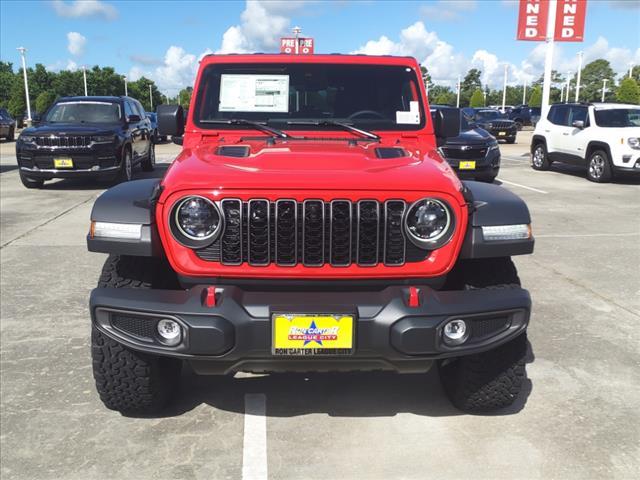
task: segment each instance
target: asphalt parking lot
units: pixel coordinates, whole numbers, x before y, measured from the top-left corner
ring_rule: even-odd
[[[2,479],[175,479],[262,478],[283,479],[482,478],[632,479],[640,474],[640,182],[626,179],[603,185],[588,182],[579,168],[554,166],[550,172],[534,172],[529,166],[527,152],[531,132],[521,132],[516,145],[501,145],[503,160],[499,183],[526,199],[532,213],[536,247],[535,255],[515,258],[523,285],[530,290],[535,305],[528,337],[531,343],[525,399],[507,411],[491,416],[460,415],[446,400],[434,370],[427,375],[339,374],[304,376],[238,375],[234,378],[197,377],[185,371],[181,398],[176,407],[157,418],[127,418],[104,408],[95,393],[90,364],[88,294],[95,285],[105,256],[87,252],[85,242],[91,205],[104,187],[77,181],[51,181],[41,190],[26,190],[19,181],[13,142],[0,144],[1,231],[0,414],[0,458]],[[158,162],[170,162],[180,147],[169,144],[157,147]]]

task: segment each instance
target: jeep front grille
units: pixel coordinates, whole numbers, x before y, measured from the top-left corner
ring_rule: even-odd
[[[375,266],[381,263],[388,266],[400,266],[407,262],[423,261],[429,253],[419,249],[406,240],[403,230],[403,217],[407,206],[404,200],[390,200],[383,202],[372,200],[362,200],[355,202],[340,199],[327,202],[321,200],[311,199],[300,202],[290,199],[271,201],[264,199],[253,199],[247,202],[236,199],[225,199],[220,203],[225,220],[225,228],[219,239],[207,247],[195,250],[196,254],[203,260],[219,262],[225,265],[240,265],[244,263],[254,266],[265,266],[271,264],[286,267],[292,267],[301,264],[307,267],[320,267],[328,264],[334,267],[346,267],[353,264],[361,266]]]
[[[69,148],[85,148],[91,144],[91,136],[60,136],[51,135],[45,136],[36,137],[36,145],[44,147]]]

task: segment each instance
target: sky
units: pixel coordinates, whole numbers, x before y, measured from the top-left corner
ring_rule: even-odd
[[[199,59],[206,53],[276,52],[279,47],[279,37],[289,35],[293,26],[301,26],[302,34],[314,37],[316,53],[356,53],[410,55],[427,67],[435,83],[452,85],[471,68],[482,69],[482,82],[496,88],[503,84],[504,63],[508,64],[508,84],[530,83],[540,77],[544,68],[545,42],[516,41],[517,0],[467,0],[399,1],[345,0],[321,1],[308,0],[186,1],[107,1],[91,0],[69,1],[32,1],[0,0],[0,60],[20,64],[17,47],[26,46],[28,66],[41,63],[53,71],[97,65],[113,67],[133,81],[143,75],[154,80],[162,92],[172,95],[185,86],[192,85]],[[588,0],[584,43],[556,43],[554,67],[563,73],[576,72],[578,51],[584,51],[585,64],[597,58],[607,58],[618,75],[628,71],[630,63],[640,64],[640,0]]]

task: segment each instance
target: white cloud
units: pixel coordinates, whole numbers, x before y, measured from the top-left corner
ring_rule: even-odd
[[[75,56],[79,56],[83,54],[86,43],[86,38],[81,34],[77,32],[67,32],[68,50],[71,54]]]
[[[45,67],[47,71],[57,72],[63,70],[67,70],[74,71],[78,69],[78,66],[76,62],[70,59],[63,61],[65,60],[60,60],[56,62]]]
[[[223,35],[221,46],[215,53],[243,53],[267,51],[276,51],[279,44],[279,38],[287,34],[290,23],[289,14],[309,2],[301,1],[279,1],[247,0],[245,9],[241,14],[241,24],[229,27]]]
[[[108,20],[113,20],[117,18],[118,14],[117,10],[114,6],[98,0],[76,0],[69,2],[58,0],[54,0],[52,3],[53,8],[58,15],[64,17],[88,17],[92,16],[101,17]]]
[[[440,0],[423,6],[420,8],[420,12],[427,20],[446,21],[453,21],[458,19],[463,15],[468,12],[475,10],[477,6],[477,2],[474,0],[458,0],[454,1]]]

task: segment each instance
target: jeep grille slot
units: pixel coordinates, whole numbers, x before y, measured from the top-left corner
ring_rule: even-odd
[[[284,267],[292,267],[301,264],[307,267],[319,267],[329,265],[338,268],[356,264],[362,267],[372,267],[382,263],[387,266],[401,266],[408,262],[419,262],[427,258],[430,252],[418,248],[406,240],[403,227],[403,219],[406,208],[405,200],[390,200],[383,202],[371,199],[365,199],[354,202],[344,199],[329,200],[311,199],[300,202],[293,199],[281,199],[274,201],[263,199],[242,200],[230,198],[220,202],[225,221],[224,230],[220,238],[207,247],[193,251],[201,259],[231,266],[246,263],[252,266],[264,266],[272,263]]]
[[[390,200],[385,203],[384,257],[384,261],[385,265],[401,265],[405,262],[406,243],[403,231],[403,218],[406,205],[404,201],[398,200]]]
[[[270,264],[270,205],[268,200],[250,200],[248,208],[248,261],[250,265],[259,266],[264,266]]]

